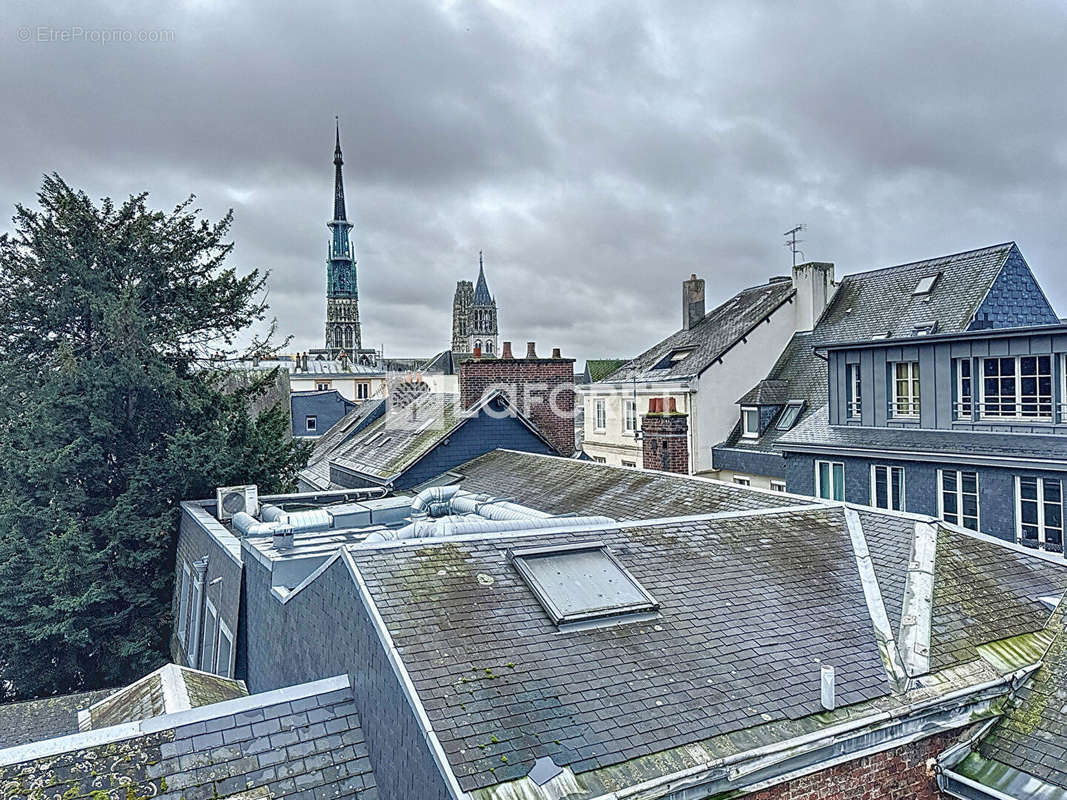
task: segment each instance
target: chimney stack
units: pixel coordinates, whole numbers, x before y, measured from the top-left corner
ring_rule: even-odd
[[[504,342],[501,359],[468,360],[460,363],[459,384],[462,408],[469,409],[488,393],[498,389],[506,395],[515,407],[531,421],[559,453],[569,457],[575,453],[574,412],[575,399],[574,384],[574,359],[560,357],[558,348],[553,349],[553,358],[537,358],[535,350],[535,342],[529,342],[526,358],[513,358],[510,342]]]
[[[473,349],[473,356],[476,360],[481,358],[481,347],[477,345]]]
[[[705,315],[705,281],[692,274],[689,280],[683,281],[682,322],[682,326],[685,331],[691,329],[701,322]]]
[[[689,474],[688,431],[688,416],[677,411],[677,403],[674,397],[666,398],[650,398],[648,413],[642,417],[642,455],[643,467],[647,470],[653,470]]]
[[[821,703],[824,709],[831,711],[835,709],[836,705],[835,668],[830,665],[822,665],[820,670],[821,684]]]
[[[796,319],[795,330],[800,331],[811,331],[832,297],[835,289],[834,280],[834,264],[825,262],[809,262],[792,267],[792,281],[796,294]]]

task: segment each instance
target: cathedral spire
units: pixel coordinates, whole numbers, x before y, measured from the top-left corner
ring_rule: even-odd
[[[474,303],[480,305],[489,305],[492,301],[488,288],[484,272],[483,255],[481,249],[479,252],[479,273],[474,294]]]
[[[335,122],[336,140],[334,158],[333,162],[335,166],[335,189],[334,220],[346,220],[346,216],[342,168],[343,162],[342,153],[339,136],[339,118],[335,116]]]

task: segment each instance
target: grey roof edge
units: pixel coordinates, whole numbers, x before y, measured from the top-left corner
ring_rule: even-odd
[[[328,678],[225,701],[133,722],[96,729],[0,750],[0,767],[60,754],[77,749],[90,748],[195,723],[352,687],[347,674]]]
[[[409,704],[427,743],[430,747],[435,764],[445,781],[451,796],[456,800],[469,800],[470,795],[462,789],[430,720],[416,688],[383,618],[357,565],[346,547],[342,552],[342,559],[348,570],[362,602],[370,618],[396,677]]]
[[[217,542],[222,550],[238,565],[242,565],[240,554],[241,546],[240,539],[232,534],[224,525],[207,511],[202,502],[194,501],[182,501],[179,506],[211,537]]]
[[[952,259],[962,256],[975,254],[985,251],[989,251],[1017,246],[1013,239],[976,248],[971,248],[956,252],[918,260],[852,273],[842,276],[842,281],[856,277],[865,277],[884,272],[917,266],[931,262]]]
[[[891,346],[916,345],[931,342],[958,341],[963,340],[1008,338],[1016,336],[1039,334],[1067,334],[1067,323],[1050,323],[1043,325],[1033,325],[1003,328],[997,328],[917,335],[882,339],[869,339],[817,344],[813,346],[815,350],[827,352],[848,349],[867,349]]]

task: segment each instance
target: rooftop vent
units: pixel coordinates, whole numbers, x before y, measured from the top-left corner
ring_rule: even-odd
[[[559,626],[608,619],[622,621],[634,615],[656,611],[659,605],[652,597],[599,541],[565,546],[515,550],[510,553],[510,560],[555,624]]]
[[[913,296],[927,295],[931,293],[941,273],[935,273],[935,274],[921,277],[912,292]]]
[[[229,520],[238,512],[242,512],[255,516],[259,513],[258,490],[257,485],[246,485],[242,486],[217,488],[217,518],[222,521]]]
[[[820,671],[821,683],[820,690],[822,707],[827,710],[834,710],[836,706],[835,668],[830,665],[822,665]]]

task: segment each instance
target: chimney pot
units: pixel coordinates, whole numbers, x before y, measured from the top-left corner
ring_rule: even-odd
[[[561,359],[561,352],[560,348],[553,348],[551,357],[554,359]]]
[[[662,398],[650,398],[649,403],[648,414],[655,414],[662,413]]]
[[[481,350],[480,346],[475,346],[473,351],[473,355],[475,359],[480,359],[481,357]]]
[[[677,413],[676,397],[671,397],[665,399],[668,404],[668,409],[667,409],[669,413]]]
[[[512,348],[512,343],[509,341],[504,341],[503,344],[503,348],[501,358],[506,359],[513,359]]]
[[[527,350],[526,359],[537,359],[537,356],[535,348],[535,342],[527,342]]]

